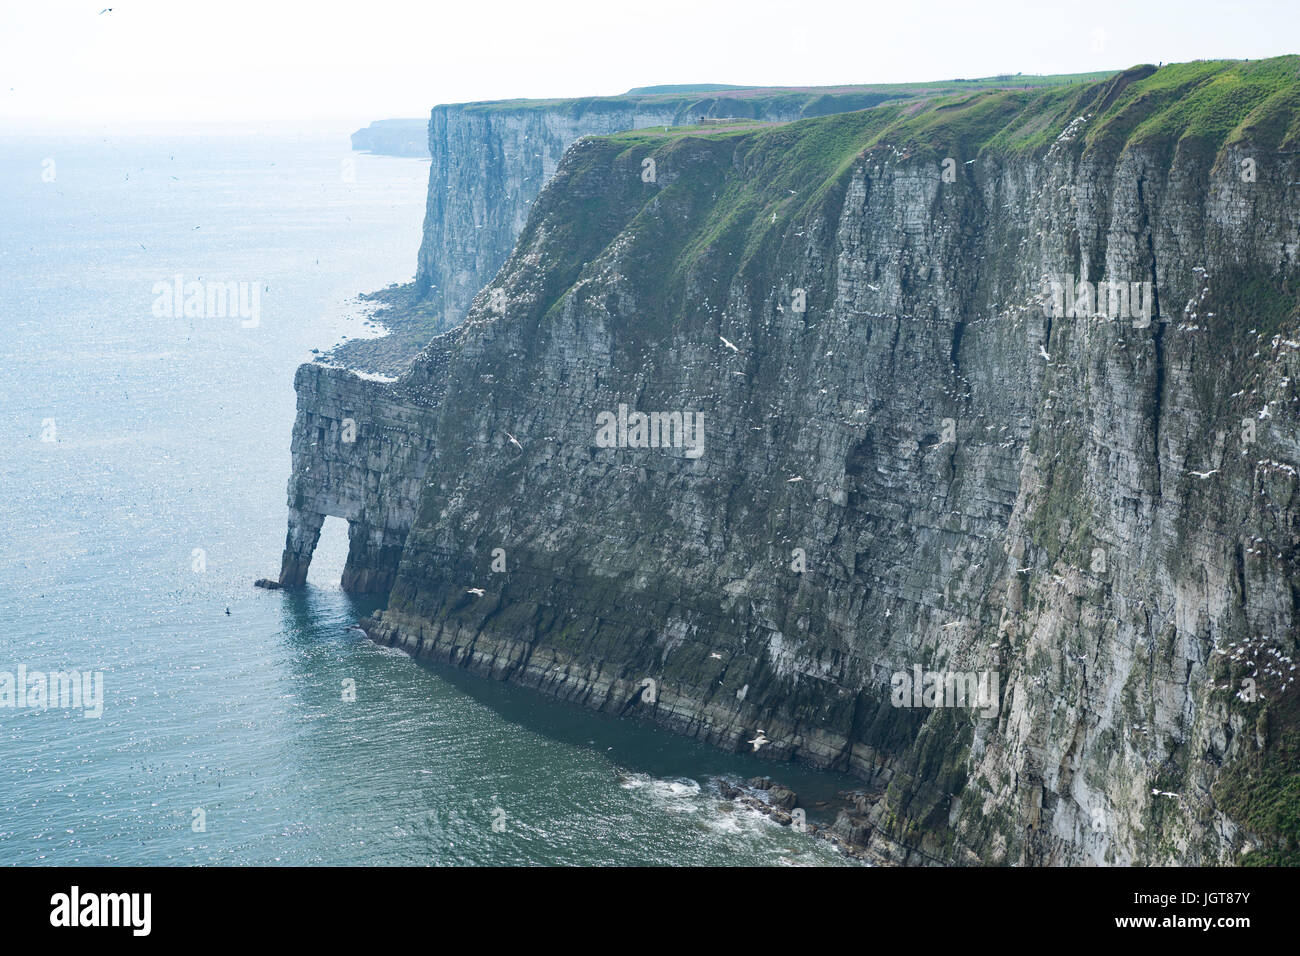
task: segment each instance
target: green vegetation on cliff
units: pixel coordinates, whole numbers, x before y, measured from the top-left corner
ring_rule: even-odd
[[[1277,865],[1300,866],[1300,697],[1292,694],[1270,703],[1256,705],[1255,731],[1263,740],[1263,747],[1251,746],[1248,752],[1226,769],[1214,786],[1213,795],[1219,807],[1230,817],[1267,841],[1244,855],[1241,862],[1247,865]]]
[[[910,100],[950,94],[967,94],[975,90],[1038,89],[1100,81],[1112,74],[1105,72],[1076,74],[1000,76],[975,79],[883,84],[854,84],[830,87],[751,87],[710,84],[635,88],[620,96],[496,100],[447,105],[468,111],[495,112],[527,110],[557,111],[577,117],[590,110],[618,110],[640,105],[671,108],[691,117],[705,115],[744,118],[777,111],[806,118],[869,108],[889,100]]]
[[[1223,146],[1246,140],[1262,148],[1293,149],[1300,140],[1300,55],[1254,61],[1202,61],[1161,67],[1139,66],[1119,73],[1060,78],[1065,82],[1040,88],[966,90],[956,95],[930,96],[919,102],[892,102],[873,110],[870,121],[841,116],[821,120],[860,130],[860,139],[843,141],[844,147],[860,150],[885,142],[901,150],[923,150],[940,157],[957,156],[970,160],[983,150],[992,153],[1034,152],[1050,146],[1076,117],[1093,114],[1082,140],[1088,148],[1122,149],[1126,146],[1193,144],[1212,153]],[[710,135],[706,127],[679,130],[682,135]],[[949,93],[948,84],[937,84],[942,93]],[[796,138],[809,133],[805,127]]]

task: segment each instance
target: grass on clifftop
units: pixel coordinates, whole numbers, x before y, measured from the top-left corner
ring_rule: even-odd
[[[1111,139],[1131,145],[1185,146],[1212,154],[1225,145],[1246,140],[1261,148],[1294,149],[1300,141],[1300,56],[1294,55],[1254,61],[1204,61],[1166,66],[1130,84],[1092,122],[1086,138],[1089,146]]]
[[[738,87],[716,84],[679,87],[647,87],[616,96],[537,99],[517,99],[447,104],[467,111],[498,112],[541,110],[558,111],[578,116],[589,111],[625,109],[638,106],[669,108],[680,111],[718,104],[725,108],[712,115],[752,117],[762,110],[778,108],[809,118],[840,112],[869,108],[887,100],[906,99],[993,89],[1035,89],[1096,82],[1112,75],[1109,71],[1077,74],[1037,75],[1007,75],[970,79],[958,79],[905,83],[863,84],[817,87]]]
[[[1080,140],[1085,149],[1120,151],[1131,146],[1186,147],[1213,155],[1224,146],[1244,141],[1263,149],[1300,149],[1300,55],[1253,61],[1202,61],[1161,67],[1140,66],[1090,82],[1075,82],[1030,89],[982,89],[918,100],[895,100],[867,110],[800,121],[790,127],[800,137],[821,137],[821,123],[840,131],[855,129],[861,134],[856,141],[841,140],[849,158],[876,145],[890,145],[906,156],[955,157],[964,161],[982,154],[1031,154],[1048,149],[1075,118],[1090,114]],[[660,140],[665,136],[780,135],[769,126],[751,131],[738,122],[727,127],[692,126],[614,134],[627,144]],[[799,144],[788,178],[796,179],[809,151]],[[944,93],[951,84],[936,84]],[[856,118],[871,113],[871,120]]]

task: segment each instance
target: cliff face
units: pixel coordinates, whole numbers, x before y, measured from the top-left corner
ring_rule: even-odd
[[[421,119],[389,119],[372,122],[369,126],[351,134],[352,149],[387,155],[417,157],[425,157],[429,155],[427,141],[427,124]]]
[[[629,107],[574,117],[538,109],[488,111],[456,106],[441,106],[433,109],[429,124],[429,147],[432,158],[428,202],[416,278],[417,288],[428,297],[446,329],[458,323],[473,298],[507,258],[543,185],[554,174],[564,150],[581,136],[673,123],[674,111]]]
[[[428,127],[428,147],[432,160],[428,201],[415,285],[445,329],[460,321],[473,298],[505,262],[525,224],[532,204],[556,170],[566,149],[580,137],[658,126],[692,124],[703,118],[731,117],[764,122],[786,122],[807,116],[862,109],[906,94],[903,90],[848,89],[803,91],[745,90],[709,94],[685,93],[548,101],[513,101],[448,105],[433,108]]]
[[[303,569],[303,516],[364,501],[365,525],[404,528],[388,609],[364,624],[374,639],[614,713],[636,715],[729,749],[759,738],[762,755],[846,770],[867,780],[878,796],[862,816],[841,821],[883,861],[1203,864],[1295,854],[1297,616],[1300,504],[1297,500],[1300,234],[1297,59],[1139,69],[1102,84],[1036,93],[989,93],[916,109],[911,103],[733,135],[624,134],[575,144],[530,213],[514,252],[460,327],[434,341],[400,383],[384,387],[341,372],[301,372],[294,480],[307,467],[282,581]],[[304,445],[322,407],[384,425],[393,442],[323,459]],[[919,671],[982,675],[981,706],[932,706],[897,687]],[[703,446],[639,447],[632,412],[703,414]],[[1095,283],[1137,283],[1117,317],[1096,317]],[[1054,311],[1051,291],[1084,276],[1076,309]],[[392,576],[393,554],[367,544],[350,568],[379,553],[375,582]],[[644,159],[655,159],[656,181],[642,181]]]

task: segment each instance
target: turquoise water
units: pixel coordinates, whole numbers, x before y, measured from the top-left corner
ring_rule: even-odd
[[[842,862],[830,847],[718,799],[717,778],[773,773],[774,765],[719,752],[635,723],[606,719],[520,690],[431,669],[365,640],[352,623],[372,608],[337,589],[346,549],[346,527],[328,523],[304,593],[257,591],[250,582],[276,573],[284,537],[294,368],[344,336],[366,334],[349,300],[355,293],[411,278],[423,212],[428,161],[351,154],[338,137],[4,138],[0,147],[0,487],[0,672],[72,670],[103,673],[103,717],[87,718],[80,709],[0,707],[0,864],[438,864],[453,863],[822,864]],[[238,315],[156,316],[156,284],[188,281],[243,283],[260,291],[256,325]],[[828,795],[849,781],[782,768],[776,775],[807,796]]]

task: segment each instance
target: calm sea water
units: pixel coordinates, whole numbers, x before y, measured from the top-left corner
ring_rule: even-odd
[[[0,138],[0,611],[0,672],[70,670],[104,673],[103,717],[60,709],[0,708],[0,864],[598,864],[822,864],[842,862],[834,850],[744,809],[721,806],[717,779],[774,772],[773,764],[725,754],[635,723],[606,719],[520,690],[431,669],[365,640],[352,623],[372,608],[337,589],[347,545],[343,523],[329,522],[304,593],[256,591],[253,579],[276,573],[284,536],[294,367],[343,337],[366,334],[348,301],[354,294],[411,278],[424,206],[428,161],[351,154],[340,135],[302,138],[168,137]],[[237,315],[157,316],[155,283],[236,281],[260,289],[257,324]],[[777,776],[808,796],[829,795],[849,781],[782,768]]]

